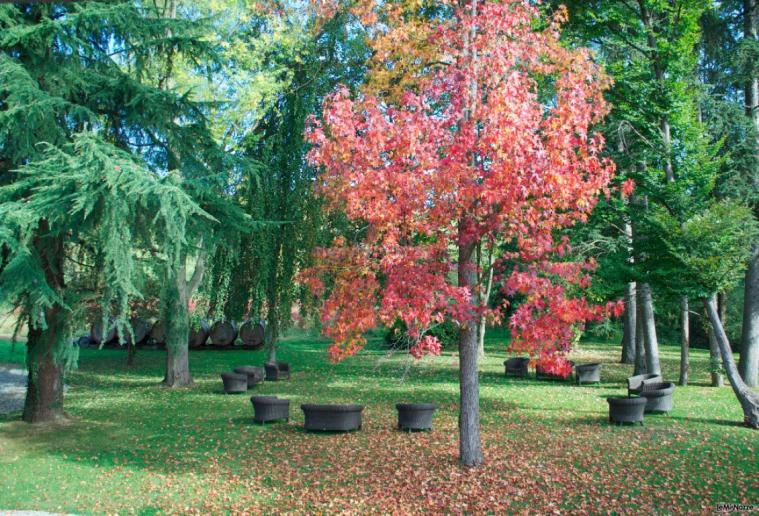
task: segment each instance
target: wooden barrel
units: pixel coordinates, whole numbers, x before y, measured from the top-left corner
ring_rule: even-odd
[[[243,345],[251,346],[255,349],[260,349],[264,343],[264,326],[260,323],[256,323],[251,320],[248,320],[241,325],[239,332],[240,339]]]
[[[189,337],[189,347],[199,347],[205,345],[210,333],[210,327],[206,321],[201,321],[199,326],[195,327],[191,327]]]
[[[112,321],[108,320],[111,327],[106,335],[104,336],[102,320],[98,319],[92,325],[90,331],[90,340],[93,344],[98,346],[102,343],[107,344],[113,341],[117,338],[117,334],[115,326],[113,326]]]
[[[150,331],[149,337],[157,344],[161,345],[165,344],[166,337],[165,334],[165,325],[159,320],[154,323]]]
[[[233,323],[229,321],[218,321],[210,328],[210,338],[213,345],[218,346],[228,346],[233,344],[237,335],[237,331]]]
[[[135,340],[135,344],[139,344],[143,343],[146,339],[148,335],[150,328],[148,322],[144,319],[140,317],[133,317],[130,322]],[[131,343],[131,338],[128,334],[126,337],[128,343]]]

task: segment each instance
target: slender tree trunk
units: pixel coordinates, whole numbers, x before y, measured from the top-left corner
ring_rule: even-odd
[[[277,343],[279,335],[279,321],[276,313],[272,314],[270,309],[270,315],[267,319],[267,324],[265,333],[268,344],[268,357],[267,361],[274,364],[277,360]]]
[[[477,466],[483,463],[480,429],[479,404],[479,387],[477,327],[475,321],[471,320],[462,326],[459,336],[460,409],[459,414],[459,440],[460,462],[466,466]],[[472,299],[477,299],[477,264],[475,258],[476,242],[472,241],[470,233],[472,222],[465,218],[459,221],[458,232],[458,286],[469,289]],[[470,45],[474,38],[477,29],[473,23],[471,30],[464,34],[464,55],[470,57],[472,67],[476,70],[479,66],[476,48]],[[471,80],[469,86],[469,95],[464,112],[465,119],[470,120],[478,101],[479,92],[476,81]],[[472,17],[476,16],[479,0],[472,0],[468,4]],[[471,166],[477,166],[477,159],[471,155]],[[463,5],[463,0],[459,0],[459,5]]]
[[[625,308],[623,324],[622,352],[621,363],[627,364],[635,364],[636,348],[637,314],[638,310],[637,305],[637,286],[635,282],[628,282],[625,296]],[[634,232],[631,220],[626,217],[624,228],[624,232],[627,243],[628,261],[632,266],[635,263],[634,252]],[[618,152],[623,155],[626,151],[625,139],[620,135],[618,143]],[[626,199],[625,203],[629,208],[629,203]]]
[[[642,312],[641,293],[640,289],[637,289],[636,312],[635,352],[634,371],[634,375],[646,374],[645,337],[643,327],[643,322],[644,318]]]
[[[131,338],[127,343],[127,353],[128,351],[127,360],[127,365],[130,366],[134,365],[134,360],[136,352],[136,347],[135,343],[131,341]]]
[[[731,386],[736,396],[742,407],[744,414],[744,423],[748,426],[759,430],[759,396],[750,389],[742,380],[739,374],[732,355],[732,350],[718,315],[717,308],[714,298],[709,299],[705,298],[702,300],[715,335],[715,339],[718,345],[725,371]]]
[[[646,369],[649,374],[661,374],[659,355],[659,348],[655,325],[655,321],[652,295],[650,285],[646,283],[639,283],[638,288],[640,295],[638,301],[641,305],[641,313],[643,317],[642,325],[643,329],[644,337],[646,361]]]
[[[745,276],[744,305],[740,365],[740,373],[746,384],[752,387],[759,385],[759,242],[755,242],[753,258],[749,263]],[[759,160],[759,78],[756,74],[747,80],[744,86],[745,113],[754,126],[754,147],[755,155]],[[756,43],[759,39],[759,6],[756,0],[743,0],[744,38]],[[754,188],[759,191],[759,176],[754,177]],[[759,206],[754,205],[755,211],[759,217]]]
[[[717,340],[715,329],[707,312],[705,315],[710,322],[708,330],[708,336],[710,352],[710,366],[711,386],[716,387],[722,387],[724,383],[722,376],[719,370],[721,367],[721,354],[719,344]],[[718,305],[716,295],[708,302],[713,302],[716,307]],[[719,313],[717,313],[717,317],[719,318]]]
[[[273,364],[277,359],[277,348],[279,333],[279,294],[278,290],[279,284],[278,279],[279,261],[282,250],[282,241],[277,237],[275,237],[274,255],[271,259],[267,292],[267,299],[268,311],[267,315],[266,340],[268,355],[268,361]]]
[[[742,330],[742,338],[740,354],[739,369],[741,376],[746,384],[751,387],[759,386],[759,244],[754,249],[754,255],[748,266],[745,276],[743,321]]]
[[[482,464],[483,460],[481,445],[479,409],[479,388],[477,338],[477,325],[471,321],[461,327],[459,338],[460,406],[459,424],[460,436],[460,460],[463,465],[470,466],[476,466]],[[474,244],[459,242],[458,286],[467,288],[474,293],[477,281],[476,272],[476,264],[474,260]]]
[[[485,317],[480,317],[478,323],[477,332],[478,330],[478,359],[482,359],[485,357],[484,344],[487,326],[487,322]]]
[[[622,352],[621,363],[627,364],[631,364],[635,363],[636,347],[637,306],[636,297],[636,282],[630,282],[627,286],[625,297],[625,310],[623,324]]]
[[[680,322],[681,330],[681,347],[680,368],[679,385],[683,386],[687,386],[688,382],[689,368],[690,325],[689,308],[689,301],[687,296],[683,296],[681,299]]]
[[[492,291],[494,271],[492,256],[492,249],[488,252],[487,264],[488,262],[487,273],[487,278],[483,296],[482,295],[481,303],[483,307],[487,307],[490,297]],[[485,355],[484,344],[487,328],[487,317],[481,316],[478,322],[478,355],[479,359],[483,359]]]

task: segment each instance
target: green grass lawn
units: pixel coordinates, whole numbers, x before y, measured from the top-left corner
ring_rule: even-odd
[[[291,422],[255,426],[248,395],[222,395],[219,373],[240,364],[261,365],[264,352],[236,351],[192,351],[191,366],[197,385],[191,389],[170,391],[156,386],[162,375],[162,351],[140,351],[134,367],[125,367],[126,351],[83,349],[78,370],[69,376],[66,406],[74,421],[58,427],[34,427],[18,422],[18,414],[0,418],[0,509],[33,509],[75,513],[234,512],[356,513],[461,512],[480,513],[572,511],[595,513],[709,513],[718,502],[759,503],[758,433],[740,426],[742,412],[729,387],[708,388],[708,354],[700,349],[692,351],[692,386],[677,389],[672,414],[647,416],[645,428],[609,426],[605,396],[626,393],[623,384],[632,367],[618,364],[619,346],[584,342],[570,357],[578,362],[603,361],[603,385],[578,387],[568,382],[505,379],[503,373],[504,349],[497,335],[491,337],[481,375],[481,407],[486,465],[473,471],[457,466],[457,358],[450,353],[415,363],[400,355],[387,357],[375,340],[361,355],[332,366],[327,360],[325,341],[299,333],[282,341],[280,358],[291,363],[293,379],[256,386],[255,394],[274,394],[291,399]],[[306,402],[356,402],[365,404],[363,431],[346,434],[305,434],[300,404]],[[411,400],[439,403],[433,432],[409,433],[395,431],[395,402]],[[664,377],[676,381],[679,354],[676,347],[662,347]],[[23,345],[12,355],[9,344],[0,341],[0,362],[23,362]]]

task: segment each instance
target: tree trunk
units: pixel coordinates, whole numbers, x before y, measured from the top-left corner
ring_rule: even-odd
[[[165,377],[163,383],[166,387],[174,388],[190,386],[194,384],[189,368],[189,354],[187,345],[175,347],[171,347],[167,341],[167,368]]]
[[[646,374],[646,365],[645,340],[643,326],[643,319],[641,297],[641,293],[639,289],[637,289],[636,302],[636,321],[635,344],[634,375]]]
[[[64,373],[66,357],[66,345],[71,346],[68,329],[68,319],[64,308],[56,304],[44,311],[46,328],[35,327],[30,319],[28,326],[27,355],[28,382],[22,419],[30,423],[44,423],[53,422],[67,417],[63,409],[64,393]],[[34,243],[45,277],[46,282],[49,287],[59,293],[64,289],[64,275],[63,270],[64,248],[63,239],[49,235],[50,229],[47,220],[41,220]]]
[[[486,284],[481,301],[482,308],[486,308],[489,302],[490,296],[492,291],[494,271],[492,256],[492,249],[490,249],[488,257],[488,267]],[[483,359],[485,355],[484,344],[487,328],[487,317],[481,316],[478,322],[478,358]]]
[[[267,319],[266,331],[265,332],[268,349],[268,357],[267,361],[274,364],[277,360],[277,343],[279,335],[279,328],[278,319],[276,313],[272,314],[270,310],[270,315]]]
[[[270,265],[269,278],[269,282],[267,290],[267,310],[266,343],[268,354],[268,361],[273,364],[277,359],[277,350],[279,327],[279,313],[278,278],[279,259],[282,249],[281,241],[276,243],[275,247],[276,251]]]
[[[478,323],[478,329],[477,327],[478,335],[478,359],[482,359],[485,357],[484,344],[487,326],[487,322],[485,317],[480,317]]]
[[[688,382],[689,366],[690,327],[689,308],[689,301],[687,296],[683,296],[681,299],[680,324],[681,328],[681,347],[680,368],[679,385],[683,386],[687,386]]]
[[[127,360],[127,365],[130,366],[134,365],[134,359],[136,352],[136,347],[135,343],[131,341],[131,338],[127,343],[127,353],[128,351]]]
[[[479,406],[479,387],[477,327],[474,320],[468,320],[462,327],[459,334],[459,372],[460,378],[459,447],[461,464],[467,466],[477,466],[483,463],[480,429]],[[477,300],[477,264],[475,258],[477,242],[471,241],[473,232],[473,223],[465,217],[459,221],[458,232],[458,286],[468,289],[473,300]],[[476,25],[472,24],[471,29],[464,34],[464,55],[471,55],[471,64],[475,69],[479,66],[476,48],[472,44],[476,31]],[[468,102],[464,109],[464,117],[469,120],[478,100],[477,81],[470,81]],[[473,0],[469,4],[472,17],[476,16],[479,1]],[[471,155],[471,166],[476,166],[476,159]]]
[[[744,423],[748,426],[759,430],[759,396],[750,389],[742,380],[739,374],[732,355],[732,351],[727,337],[718,315],[717,308],[714,298],[709,299],[703,298],[703,303],[712,326],[722,359],[725,371],[731,386],[736,396],[742,407],[744,414]]]
[[[165,325],[167,357],[165,378],[162,383],[167,387],[174,388],[193,385],[193,381],[189,368],[189,314],[188,307],[189,297],[185,266],[183,264],[178,271],[172,272],[173,278],[169,285],[162,316],[162,320]]]
[[[479,409],[478,343],[477,326],[473,320],[462,326],[459,336],[460,410],[459,419],[460,443],[460,462],[466,466],[476,466],[482,464],[483,460],[481,445]],[[475,245],[459,242],[458,285],[467,288],[474,294],[477,281],[476,264],[473,258]]]
[[[625,296],[625,306],[623,334],[621,363],[627,364],[631,364],[635,363],[636,347],[637,303],[636,302],[636,285],[634,281],[627,284],[627,290]]]
[[[722,387],[724,383],[721,373],[719,372],[721,360],[721,354],[719,345],[717,339],[715,329],[707,312],[705,316],[709,319],[710,323],[708,334],[710,353],[710,366],[711,386],[716,387]],[[712,302],[717,306],[717,300],[715,295],[714,298],[709,301]],[[717,317],[719,318],[719,313],[717,313]]]
[[[745,383],[750,387],[757,387],[759,383],[759,244],[754,249],[754,254],[750,262],[745,275],[743,322],[742,327],[742,337],[739,366],[739,371]]]
[[[652,295],[650,285],[646,283],[640,283],[638,286],[639,297],[638,301],[641,305],[641,312],[643,319],[642,323],[644,338],[646,367],[648,374],[661,374],[659,355],[659,348],[655,325],[655,320]]]
[[[740,360],[740,373],[746,384],[752,387],[759,385],[759,242],[755,242],[753,258],[749,263],[745,276],[744,304],[741,351]],[[754,126],[754,147],[755,155],[759,160],[759,77],[755,74],[745,80],[744,89],[745,113]],[[756,42],[759,38],[759,7],[756,0],[743,0],[744,39]],[[754,177],[754,188],[759,191],[759,176]],[[759,212],[759,206],[754,205],[755,212]]]
[[[27,350],[28,384],[22,418],[29,423],[48,423],[68,418],[63,410],[64,392],[64,366],[57,357],[59,348],[64,343],[65,336],[57,335],[58,331],[63,330],[64,322],[59,320],[66,316],[57,307],[46,311],[47,329],[31,328],[28,333]]]

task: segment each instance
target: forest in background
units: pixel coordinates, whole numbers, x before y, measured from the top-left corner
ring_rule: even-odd
[[[120,340],[129,341],[135,317],[161,321],[166,331],[166,385],[192,384],[187,347],[190,332],[205,320],[262,321],[272,361],[279,336],[298,318],[318,328],[320,303],[298,278],[314,261],[314,251],[336,241],[359,242],[367,235],[366,225],[330,208],[316,192],[320,170],[308,160],[307,119],[321,116],[323,100],[340,85],[355,95],[377,95],[392,104],[439,64],[429,47],[430,29],[452,17],[453,4],[418,0],[334,2],[162,1],[0,5],[0,301],[31,329],[28,336],[31,398],[26,415],[43,419],[62,408],[62,371],[76,363],[75,332],[94,325],[115,326]],[[687,383],[687,349],[693,345],[712,349],[714,384],[722,384],[719,344],[700,303],[704,284],[712,285],[721,322],[740,357],[739,369],[747,385],[756,387],[759,364],[759,248],[755,231],[759,209],[759,50],[756,0],[709,2],[690,0],[597,0],[541,3],[544,20],[567,10],[560,41],[568,48],[587,47],[612,81],[604,95],[611,109],[598,129],[606,140],[604,155],[616,163],[616,176],[586,223],[557,229],[555,237],[571,243],[570,259],[595,262],[592,285],[571,285],[572,293],[599,304],[625,299],[625,315],[590,325],[586,331],[622,341],[621,360],[652,373],[658,366],[658,340],[680,340],[684,351],[680,383]],[[507,271],[515,265],[498,257],[514,248],[514,240],[495,238],[477,248],[477,284],[485,306],[502,306]],[[480,343],[488,323],[504,324],[522,302],[517,295],[499,321],[480,319]]]

